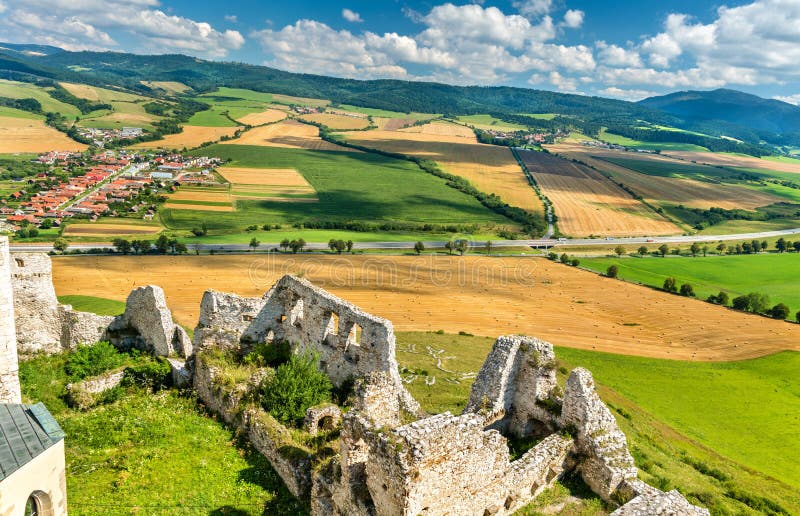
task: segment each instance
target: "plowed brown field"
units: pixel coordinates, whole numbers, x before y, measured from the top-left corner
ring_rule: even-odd
[[[546,196],[552,201],[558,220],[559,229],[564,233],[571,236],[634,236],[663,235],[680,233],[681,229],[655,213],[611,181],[599,173],[589,168],[543,152],[520,151],[520,155]]]
[[[53,260],[54,278],[57,295],[77,294],[124,300],[133,288],[150,284],[162,286],[177,322],[193,328],[198,320],[199,304],[204,291],[210,289],[260,297],[283,273],[305,273],[306,278],[372,313],[392,320],[397,331],[423,331],[443,329],[448,332],[464,331],[487,336],[520,333],[539,337],[559,345],[640,356],[692,360],[731,360],[751,358],[789,349],[800,350],[800,326],[734,311],[697,300],[667,294],[537,258],[329,256],[319,255],[243,255],[235,256],[212,256],[60,257]]]

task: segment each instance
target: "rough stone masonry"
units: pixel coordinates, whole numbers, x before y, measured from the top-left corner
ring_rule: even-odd
[[[103,317],[77,312],[58,303],[53,290],[49,256],[26,253],[9,257],[7,239],[0,237],[0,400],[19,401],[16,333],[21,353],[54,352],[106,338],[120,347],[140,347],[171,359],[177,377],[191,384],[207,407],[241,429],[272,464],[293,494],[309,500],[313,515],[506,515],[522,508],[569,471],[578,472],[593,491],[610,503],[626,502],[614,514],[634,515],[655,514],[706,515],[709,511],[692,505],[676,491],[665,493],[641,481],[624,437],[611,413],[598,396],[590,371],[578,368],[570,373],[563,394],[556,382],[553,345],[524,335],[499,337],[474,382],[464,413],[427,415],[402,384],[395,356],[395,337],[391,322],[367,313],[300,278],[285,276],[260,299],[209,291],[204,295],[193,343],[173,321],[162,290],[154,285],[136,289],[129,295],[124,315]],[[282,449],[291,439],[291,432],[265,413],[251,408],[242,413],[237,404],[264,379],[259,373],[227,393],[214,384],[214,370],[204,365],[201,354],[214,348],[246,354],[257,344],[287,342],[295,353],[313,351],[319,358],[317,365],[337,387],[354,381],[352,409],[343,413],[334,406],[312,407],[307,414],[308,429],[340,427],[339,450],[325,468],[312,468],[308,455],[283,455]],[[511,457],[509,439],[530,440],[536,444],[514,461]]]

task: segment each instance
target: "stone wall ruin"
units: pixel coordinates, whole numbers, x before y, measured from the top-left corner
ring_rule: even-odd
[[[104,318],[79,312],[58,304],[52,285],[49,256],[23,253],[10,260],[6,239],[0,238],[0,399],[19,401],[15,333],[22,353],[54,352],[105,338],[120,346],[142,347],[162,356],[178,356],[188,360],[170,359],[175,375],[190,383],[208,408],[239,429],[273,465],[292,493],[310,501],[312,513],[320,515],[506,515],[526,505],[567,472],[578,472],[592,490],[611,504],[627,501],[614,514],[708,514],[707,510],[690,505],[677,491],[663,492],[637,479],[637,470],[616,420],[597,394],[591,373],[581,368],[572,371],[563,391],[557,386],[553,345],[530,337],[504,336],[497,339],[473,385],[463,414],[426,415],[402,384],[395,356],[395,338],[391,322],[365,312],[302,279],[286,275],[260,299],[208,291],[204,296],[193,342],[173,321],[161,289],[152,285],[132,291],[123,315]],[[311,457],[305,451],[286,453],[292,444],[291,432],[263,410],[239,405],[264,378],[256,374],[248,381],[223,390],[216,382],[219,371],[204,361],[205,354],[221,350],[245,354],[257,344],[288,342],[295,353],[314,352],[319,358],[318,367],[338,386],[354,381],[351,409],[343,414],[334,406],[316,406],[307,412],[309,430],[326,425],[341,425],[337,452],[320,467],[312,467]],[[512,461],[510,440],[529,441],[530,449]]]

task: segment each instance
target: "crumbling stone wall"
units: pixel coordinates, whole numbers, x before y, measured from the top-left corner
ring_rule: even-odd
[[[207,291],[202,299],[199,323],[195,331],[194,347],[199,350],[209,347],[247,351],[256,343],[287,341],[297,353],[313,352],[319,355],[319,368],[329,376],[334,385],[338,386],[371,373],[381,373],[385,375],[382,393],[387,399],[394,397],[398,406],[411,414],[421,414],[420,407],[403,386],[395,356],[395,335],[390,321],[372,315],[300,278],[286,275],[262,298],[244,298],[230,294]]]
[[[44,253],[12,253],[11,269],[18,351],[22,355],[29,355],[37,353],[56,353],[84,343],[94,343],[104,338],[107,329],[113,318],[75,311],[68,305],[60,305],[57,299],[52,280],[52,266],[50,257]]]
[[[21,395],[18,374],[18,360],[15,323],[14,302],[11,284],[11,270],[8,238],[0,235],[0,403],[21,403]]]

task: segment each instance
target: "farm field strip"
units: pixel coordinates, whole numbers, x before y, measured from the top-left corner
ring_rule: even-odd
[[[223,177],[231,183],[231,195],[237,199],[249,199],[286,202],[296,201],[301,202],[314,202],[318,201],[315,190],[305,178],[295,169],[241,168],[231,167],[222,167],[217,170]]]
[[[168,202],[163,205],[164,208],[177,210],[196,211],[232,212],[235,211],[233,206],[229,205],[208,204],[204,204],[198,201],[196,204],[189,204],[181,202]]]
[[[8,80],[0,79],[0,96],[17,99],[28,98],[33,98],[40,102],[44,112],[52,111],[60,113],[68,117],[74,118],[80,115],[80,111],[73,105],[62,102],[51,97],[45,88],[39,87],[32,84]]]
[[[355,130],[367,128],[370,124],[366,118],[357,117],[331,113],[319,113],[315,114],[303,115],[299,118],[309,121],[322,124],[335,130]]]
[[[728,209],[744,208],[752,209],[781,201],[779,197],[761,193],[757,190],[738,185],[712,183],[690,179],[649,176],[607,161],[606,157],[616,158],[626,157],[627,153],[616,151],[610,151],[573,144],[560,144],[547,147],[553,152],[566,158],[579,160],[611,175],[640,195],[649,202],[660,205],[671,204],[682,204],[688,207],[706,209],[717,207]],[[637,155],[637,159],[649,159],[664,160],[662,157],[648,157]]]
[[[402,131],[382,131],[376,130],[343,134],[347,140],[368,147],[436,161],[446,172],[463,177],[471,182],[482,192],[498,194],[506,203],[537,213],[544,213],[543,204],[528,181],[509,148],[476,143],[474,134],[469,138],[458,136],[439,136],[434,134]],[[449,123],[448,127],[467,129]]]
[[[212,127],[184,125],[182,133],[166,135],[163,139],[154,141],[144,142],[132,146],[132,148],[159,148],[170,149],[193,148],[209,141],[217,141],[224,136],[232,136],[238,127]]]
[[[600,235],[631,236],[665,235],[680,233],[680,228],[662,218],[615,184],[594,170],[542,152],[528,151],[519,151],[520,156],[542,189],[543,193],[552,201],[558,220],[559,229],[566,234],[574,236]]]
[[[458,137],[471,139],[475,142],[476,138],[475,133],[469,128],[457,124],[445,122],[434,122],[426,124],[410,127],[398,130],[401,132],[408,133],[418,133],[433,136],[437,136]]]
[[[366,256],[282,255],[255,256],[113,257],[67,257],[54,259],[54,280],[58,295],[78,294],[124,300],[133,287],[151,284],[163,286],[176,321],[191,328],[197,323],[199,304],[204,291],[211,288],[251,296],[260,296],[285,273],[303,273],[306,278],[370,312],[392,320],[397,331],[462,331],[491,337],[515,333],[533,335],[562,346],[640,356],[701,361],[728,361],[762,356],[784,350],[800,350],[800,326],[733,311],[706,303],[603,277],[599,275],[536,258]]]
[[[155,234],[161,231],[162,227],[156,226],[129,224],[93,223],[87,224],[77,223],[68,225],[65,231],[65,236],[98,236]]]
[[[777,171],[781,172],[800,173],[800,163],[789,161],[779,161],[762,159],[754,157],[729,154],[704,152],[689,152],[667,151],[663,154],[676,158],[690,162],[702,163],[712,165],[718,165],[732,167],[752,168]]]
[[[230,202],[230,192],[226,189],[191,189],[183,187],[178,190],[178,191],[169,195],[168,198],[171,201],[197,201],[220,202]]]
[[[284,148],[324,151],[341,151],[354,152],[351,150],[322,140],[319,136],[319,129],[315,126],[301,123],[294,120],[289,120],[266,126],[257,127],[243,133],[239,138],[222,142],[222,144],[235,145],[251,145]]]
[[[280,121],[287,117],[287,112],[271,108],[261,112],[251,113],[238,118],[237,119],[240,123],[253,126],[272,123]]]

